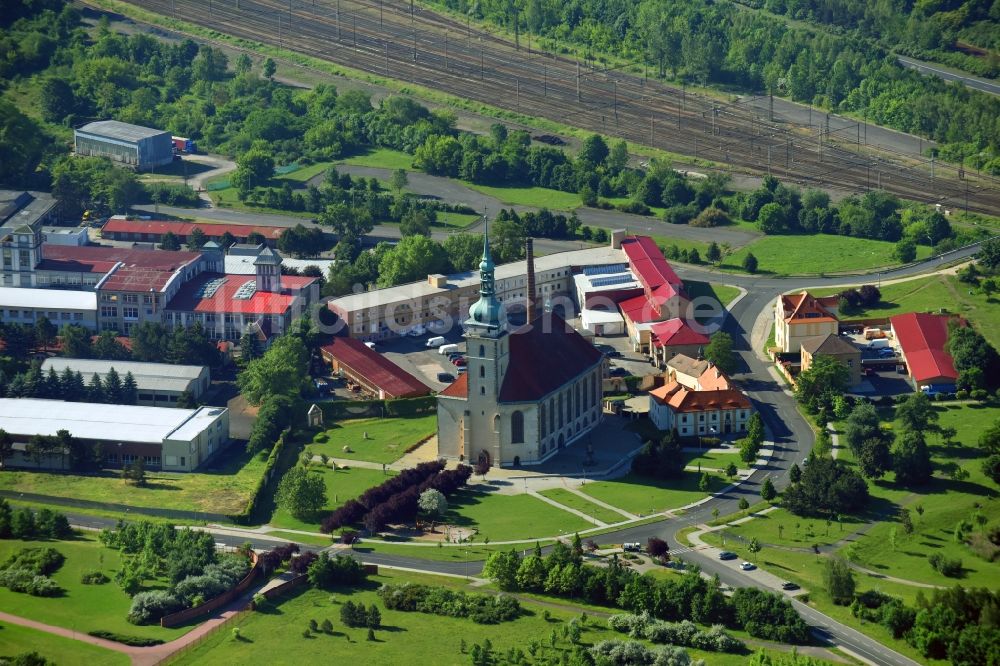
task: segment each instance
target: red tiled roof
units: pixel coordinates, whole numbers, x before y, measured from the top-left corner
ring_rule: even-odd
[[[256,282],[248,275],[225,275],[214,273],[202,273],[183,285],[177,294],[167,306],[167,310],[187,312],[256,314],[261,315],[280,315],[285,313],[294,301],[296,293],[318,279],[306,276],[282,276],[283,291],[280,293],[256,291],[248,298],[234,298],[241,287],[249,282]],[[206,284],[220,281],[211,295],[206,296]]]
[[[655,304],[648,299],[645,294],[643,294],[626,300],[619,303],[618,306],[624,316],[635,323],[646,323],[660,320],[660,314],[657,309]]]
[[[177,270],[199,258],[199,253],[192,252],[134,249],[97,246],[64,246],[44,244],[42,249],[43,259],[38,265],[39,270],[103,274],[112,273],[101,285],[100,289],[108,291],[138,291],[161,290]]]
[[[218,238],[224,235],[227,231],[234,236],[242,238],[252,233],[258,233],[268,239],[276,240],[285,227],[232,224],[221,224],[169,221],[145,220],[129,220],[117,218],[111,218],[102,229],[102,233],[140,233],[162,235],[171,232],[179,236],[188,236],[194,229],[199,228],[210,238]]]
[[[907,362],[910,374],[917,383],[942,378],[955,380],[958,376],[952,357],[945,350],[948,337],[948,316],[923,313],[908,313],[891,317],[890,323]]]
[[[508,365],[499,396],[500,402],[521,402],[537,400],[566,384],[601,361],[604,355],[581,335],[571,328],[557,314],[546,314],[511,332],[509,336],[510,349]]]
[[[803,291],[799,294],[782,296],[783,308],[787,315],[784,320],[789,323],[812,323],[838,321],[820,300]]]
[[[695,412],[740,409],[751,409],[751,403],[741,391],[735,389],[713,390],[691,390],[679,384],[675,380],[649,393],[659,403],[667,405],[676,412]]]
[[[667,321],[653,324],[650,328],[652,345],[659,347],[685,345],[707,345],[710,337],[693,329],[690,323],[679,318],[675,318]]]
[[[461,398],[467,398],[468,394],[468,380],[467,373],[461,373],[456,380],[438,394],[442,396]]]
[[[320,348],[323,355],[335,359],[357,376],[362,377],[385,393],[387,397],[394,398],[414,397],[429,394],[430,390],[426,385],[379,353],[366,346],[361,340],[345,337],[337,337],[329,344]]]

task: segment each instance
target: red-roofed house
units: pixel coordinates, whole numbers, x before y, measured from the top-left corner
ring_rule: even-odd
[[[775,309],[775,342],[782,352],[795,353],[800,351],[802,341],[807,338],[838,334],[837,302],[839,297],[835,296],[817,298],[804,291],[798,294],[780,295],[777,299]]]
[[[285,228],[281,227],[237,224],[224,224],[151,220],[130,220],[122,216],[113,216],[107,221],[102,229],[102,238],[118,241],[161,243],[166,233],[173,233],[180,243],[184,244],[195,229],[200,229],[207,239],[218,241],[227,233],[233,236],[238,243],[247,243],[250,234],[260,234],[269,245],[274,246]]]
[[[656,323],[681,318],[688,303],[683,283],[669,264],[656,244],[651,238],[643,236],[630,236],[622,240],[621,247],[626,256],[630,270],[642,287],[643,293],[619,302],[618,306],[622,314],[629,337],[635,351],[647,351],[652,355],[656,355],[652,342],[652,328]]]
[[[895,316],[890,319],[891,330],[906,364],[909,375],[916,389],[926,385],[954,385],[958,377],[952,356],[946,351],[949,316],[924,313],[908,313]]]
[[[673,379],[663,386],[649,393],[649,417],[658,430],[676,430],[681,437],[708,436],[721,436],[746,432],[747,422],[752,412],[752,406],[748,398],[730,382],[729,377],[713,366],[709,366],[702,374],[693,387],[684,385]]]
[[[458,460],[483,461],[500,466],[520,466],[540,463],[555,454],[562,448],[580,440],[601,421],[601,387],[605,363],[603,354],[555,313],[547,312],[512,332],[506,329],[501,304],[496,295],[493,264],[487,245],[480,268],[480,298],[471,308],[464,324],[467,352],[467,373],[438,394],[438,446],[440,455]]]
[[[430,390],[426,385],[381,354],[371,349],[360,340],[344,337],[337,337],[329,344],[320,348],[324,360],[331,364],[333,372],[341,373],[351,380],[361,385],[370,394],[382,400],[415,397],[430,394]]]
[[[667,321],[654,323],[650,328],[650,340],[651,354],[658,365],[662,366],[679,353],[696,358],[702,356],[703,348],[709,344],[709,336],[702,331],[699,325],[679,318],[675,318]]]

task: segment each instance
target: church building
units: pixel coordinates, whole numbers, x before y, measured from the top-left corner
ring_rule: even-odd
[[[511,331],[507,331],[506,312],[496,295],[493,264],[487,237],[480,267],[480,298],[471,308],[464,324],[467,347],[467,371],[438,395],[438,431],[439,453],[442,457],[474,462],[482,460],[503,467],[537,464],[584,437],[600,422],[604,355],[557,315],[548,311],[534,318],[530,304],[527,324]]]

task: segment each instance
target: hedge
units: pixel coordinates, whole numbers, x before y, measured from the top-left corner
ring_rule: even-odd
[[[410,416],[436,411],[437,403],[435,396],[421,396],[423,397],[388,400],[370,400],[322,402],[318,403],[326,420],[335,420],[347,418],[356,418],[371,415],[382,415],[395,417]]]
[[[99,638],[120,643],[126,645],[136,647],[149,647],[163,644],[165,642],[161,639],[140,637],[116,633],[115,632],[100,630],[88,631],[88,635]]]
[[[244,510],[238,514],[231,515],[229,519],[238,524],[249,524],[252,518],[260,506],[261,499],[268,490],[272,479],[276,483],[281,474],[277,467],[286,451],[291,451],[294,459],[294,447],[287,445],[287,441],[290,436],[290,430],[286,429],[277,439],[269,455],[263,472]]]

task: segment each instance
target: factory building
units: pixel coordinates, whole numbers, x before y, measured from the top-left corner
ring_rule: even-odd
[[[174,159],[173,142],[169,132],[111,120],[90,122],[74,131],[75,151],[78,156],[106,157],[114,161],[141,171],[149,170],[172,163]]]

